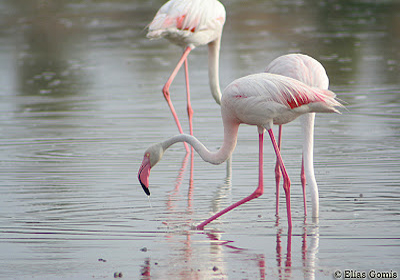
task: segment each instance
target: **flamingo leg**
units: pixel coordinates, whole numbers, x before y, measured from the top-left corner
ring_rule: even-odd
[[[241,205],[253,199],[257,198],[262,195],[264,190],[263,187],[263,139],[264,133],[262,132],[263,133],[259,133],[259,177],[258,186],[254,192],[252,194],[245,198],[235,203],[221,211],[216,214],[203,222],[196,227],[199,230],[203,230],[205,225],[206,225],[224,214]]]
[[[307,216],[306,198],[306,179],[304,167],[304,155],[302,158],[301,173],[300,175],[301,179],[303,194],[304,211],[304,215]]]
[[[281,177],[281,171],[279,165],[278,160],[277,158],[275,169],[276,190],[276,216],[280,215],[279,214],[279,198],[280,190],[279,186]],[[278,141],[277,145],[279,150],[281,149],[282,135],[282,125],[279,125],[279,130]]]
[[[176,76],[183,63],[186,61],[187,57],[192,49],[191,47],[186,47],[181,57],[172,73],[168,79],[162,90],[164,96],[170,108],[172,114],[178,127],[179,132],[182,134],[183,132],[182,128],[175,110],[171,100],[170,95],[169,89],[172,82]],[[185,148],[187,152],[189,152],[189,148],[187,143],[185,142],[184,141]]]
[[[188,69],[188,62],[186,58],[184,62],[185,76],[186,85],[187,99],[187,110],[189,122],[190,135],[193,135],[193,123],[192,125],[193,110],[191,105],[190,94],[189,78]],[[193,152],[193,148],[192,146],[192,150]]]
[[[290,198],[290,180],[289,178],[282,159],[278,145],[276,142],[272,129],[268,129],[268,132],[270,136],[275,152],[276,153],[278,162],[281,169],[284,181],[283,186],[285,192],[286,198],[287,213],[288,221],[288,226],[290,230],[292,227],[291,209]]]

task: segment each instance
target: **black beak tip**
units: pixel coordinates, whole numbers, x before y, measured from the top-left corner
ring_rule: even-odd
[[[150,196],[150,192],[148,187],[147,187],[139,180],[142,187],[145,193],[149,196]]]

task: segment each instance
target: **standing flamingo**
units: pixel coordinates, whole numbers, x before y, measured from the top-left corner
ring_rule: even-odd
[[[301,54],[289,54],[278,57],[267,66],[265,72],[282,75],[296,79],[312,87],[315,87],[323,89],[328,89],[329,83],[329,79],[324,68],[320,62],[309,56]],[[302,156],[301,179],[303,192],[304,210],[305,215],[307,215],[305,186],[307,181],[311,191],[312,205],[312,218],[318,218],[319,214],[319,199],[318,188],[314,174],[313,157],[313,142],[315,113],[309,113],[303,115],[299,118],[302,126],[303,136],[303,149]],[[278,160],[275,167],[276,189],[276,214],[278,214],[279,204],[279,184],[281,176]],[[279,125],[278,147],[281,148],[282,126]]]
[[[284,182],[283,186],[285,190],[288,222],[288,227],[292,228],[290,204],[290,181],[272,130],[273,124],[281,125],[289,122],[303,114],[311,112],[340,112],[334,107],[342,107],[340,103],[334,99],[335,94],[327,90],[310,87],[297,80],[279,75],[264,73],[260,73],[234,80],[224,91],[221,102],[221,112],[224,129],[224,140],[220,150],[211,153],[196,137],[184,134],[178,135],[160,143],[155,144],[146,150],[143,160],[138,173],[138,178],[146,194],[150,196],[149,185],[149,179],[150,171],[162,157],[165,151],[176,142],[187,142],[193,147],[203,160],[215,164],[220,164],[230,157],[237,143],[238,128],[241,123],[257,126],[259,135],[259,173],[258,186],[252,194],[221,211],[198,225],[196,229],[203,229],[205,225],[238,206],[263,194],[263,140],[265,129],[269,133],[283,176]]]
[[[187,97],[187,109],[191,136],[193,132],[192,120],[193,112],[190,101],[190,94],[187,57],[194,48],[201,45],[208,45],[208,61],[209,81],[212,95],[219,105],[221,101],[221,93],[218,74],[219,68],[219,54],[221,37],[226,15],[224,6],[218,0],[170,0],[161,7],[148,27],[149,31],[147,37],[151,39],[156,39],[163,37],[184,49],[183,53],[171,75],[168,79],[162,90],[164,96],[170,108],[180,133],[183,133],[183,131],[173,105],[171,101],[169,89],[172,82],[176,76],[183,63],[184,63]],[[189,151],[187,144],[185,143],[186,150]]]

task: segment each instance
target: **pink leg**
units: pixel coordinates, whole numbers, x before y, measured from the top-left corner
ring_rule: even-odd
[[[281,171],[279,165],[278,160],[277,158],[275,169],[276,188],[276,216],[280,215],[279,214],[279,199],[280,189],[279,187],[281,175]],[[279,150],[281,149],[282,131],[282,125],[279,125],[278,145]]]
[[[300,174],[301,180],[303,193],[304,211],[304,215],[307,216],[306,198],[306,178],[304,170],[304,157],[302,157],[301,176]]]
[[[291,211],[290,196],[290,180],[287,173],[280,153],[279,148],[274,137],[272,129],[269,129],[268,132],[270,136],[275,152],[276,153],[278,162],[281,169],[284,181],[283,186],[285,192],[286,198],[287,213],[288,221],[288,226],[290,230],[292,227]]]
[[[189,78],[188,71],[188,63],[186,58],[185,61],[184,65],[185,71],[186,86],[187,96],[187,107],[188,117],[189,121],[190,135],[193,135],[193,126],[192,124],[193,110],[191,105],[190,96]],[[193,148],[192,146],[192,150],[193,152]]]
[[[187,47],[184,51],[178,63],[173,71],[171,75],[168,79],[162,90],[162,91],[167,102],[173,115],[179,131],[182,135],[183,131],[181,126],[177,115],[171,100],[170,95],[169,88],[172,82],[176,76],[180,68],[185,61],[191,50],[191,48]],[[187,152],[189,152],[189,148],[187,143],[185,141],[184,144]]]
[[[263,137],[264,133],[259,133],[259,180],[257,189],[250,195],[247,197],[235,203],[216,214],[203,222],[197,226],[198,231],[199,230],[203,230],[205,225],[216,219],[224,214],[241,205],[245,203],[262,195],[263,193]]]

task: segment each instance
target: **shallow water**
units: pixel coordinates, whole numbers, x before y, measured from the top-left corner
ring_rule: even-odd
[[[262,71],[275,57],[290,52],[305,52],[323,63],[330,78],[330,87],[348,105],[342,115],[317,115],[315,130],[315,170],[320,192],[320,219],[318,223],[304,218],[300,182],[301,140],[298,120],[285,126],[282,152],[292,183],[293,233],[288,235],[283,194],[280,203],[281,217],[275,218],[274,155],[269,140],[264,143],[264,195],[209,224],[204,232],[190,229],[224,207],[246,196],[254,190],[257,183],[258,139],[255,127],[241,126],[230,175],[225,164],[213,166],[203,162],[198,155],[186,156],[182,145],[174,145],[153,170],[150,179],[152,195],[149,203],[136,178],[144,150],[152,143],[162,141],[178,132],[160,90],[179,57],[180,50],[164,41],[150,41],[145,38],[145,27],[163,1],[33,1],[28,5],[19,1],[0,1],[0,183],[0,278],[9,279],[111,279],[116,271],[128,279],[331,279],[336,270],[400,272],[399,237],[400,161],[400,7],[397,1],[311,1],[224,1],[227,17],[222,43],[220,74],[222,86],[243,75]],[[209,94],[205,46],[193,51],[189,60],[195,135],[211,149],[216,150],[222,143],[222,125],[219,109]],[[180,72],[171,88],[174,104],[187,132],[183,76]]]

